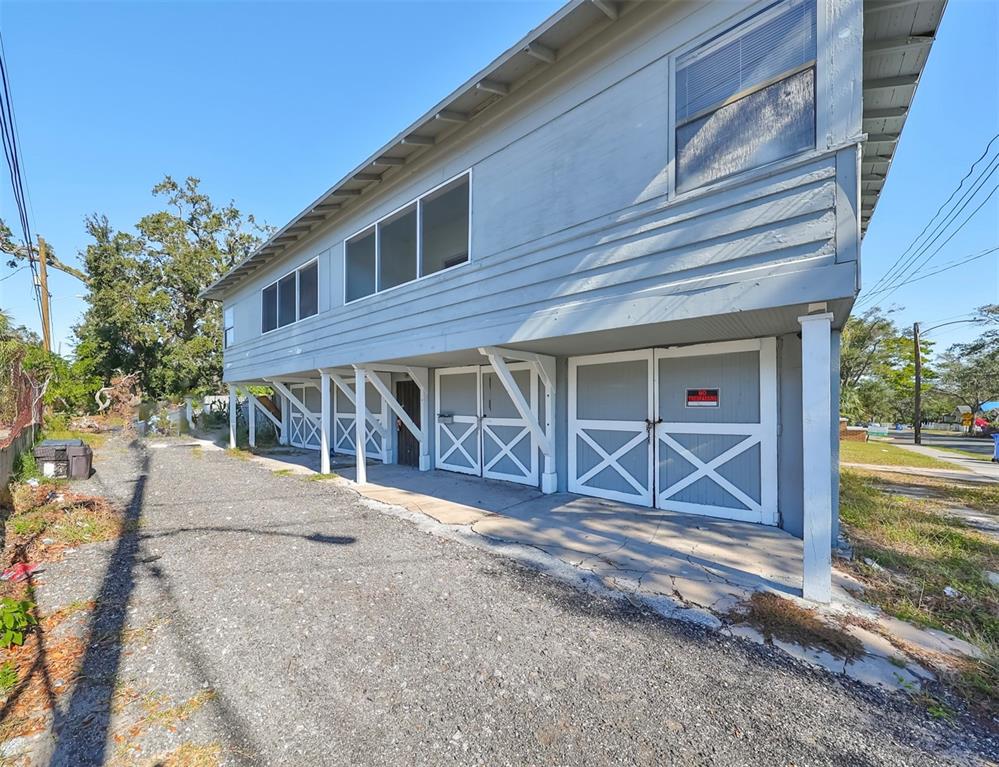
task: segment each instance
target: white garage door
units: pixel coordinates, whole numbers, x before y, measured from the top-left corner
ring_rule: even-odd
[[[435,376],[436,468],[532,485],[538,485],[538,446],[527,422],[519,413],[502,383],[490,366],[468,366],[436,370]],[[534,414],[538,414],[538,378],[531,365],[517,363],[508,365],[515,382]]]
[[[776,345],[774,339],[753,340],[667,349],[654,349],[570,359],[569,371],[569,489],[574,492],[671,510],[770,524],[777,524],[776,480]]]

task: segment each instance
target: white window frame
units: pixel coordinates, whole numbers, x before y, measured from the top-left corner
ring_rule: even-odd
[[[473,182],[473,169],[469,168],[400,205],[391,211],[357,230],[343,239],[342,248],[343,289],[342,298],[344,306],[375,297],[466,266],[472,262]],[[422,231],[422,201],[441,189],[463,178],[468,178],[468,237],[467,248],[468,256],[465,261],[429,274],[423,274]],[[380,244],[380,224],[414,204],[416,205],[416,278],[385,289],[379,288],[381,263]],[[375,292],[349,300],[347,298],[348,275],[347,270],[347,250],[348,242],[373,230],[375,237]]]
[[[234,306],[228,306],[223,309],[223,349],[230,348],[235,342],[235,337]],[[232,341],[229,340],[229,331],[232,331]]]
[[[320,258],[316,256],[291,269],[269,283],[260,288],[261,326],[261,335],[271,333],[317,316],[321,313],[319,306],[319,290],[321,282],[321,276],[318,262]],[[293,273],[295,274],[295,320],[284,325],[279,324],[270,329],[264,329],[264,291],[280,282]],[[317,264],[317,312],[304,318],[300,316],[300,277],[299,272],[313,264]],[[280,316],[280,293],[277,292],[276,321]]]
[[[786,6],[789,0],[761,0],[713,27],[672,52],[668,58],[668,110],[667,153],[669,169],[667,176],[667,198],[673,200],[680,200],[697,195],[723,184],[737,182],[786,163],[794,161],[817,151],[821,127],[821,114],[819,106],[822,95],[820,80],[819,54],[822,46],[823,20],[825,0],[815,0],[816,44],[816,58],[809,64],[803,65],[775,80],[765,81],[738,93],[719,103],[710,111],[716,111],[729,103],[746,97],[808,68],[815,68],[814,96],[815,128],[814,145],[798,153],[724,176],[685,191],[677,191],[676,121],[677,61],[690,52],[734,31],[751,19],[761,15],[769,9],[775,15],[781,12],[780,6]],[[687,122],[705,114],[704,110],[696,116],[687,118]]]

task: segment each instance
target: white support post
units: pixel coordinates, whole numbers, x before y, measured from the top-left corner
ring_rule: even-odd
[[[430,451],[430,421],[431,417],[430,410],[429,369],[424,367],[408,367],[407,371],[420,390],[420,448],[419,471],[429,471],[432,467]]]
[[[255,448],[256,442],[256,411],[257,409],[255,399],[251,393],[247,390],[246,397],[248,428],[248,442],[250,448]]]
[[[279,440],[280,444],[284,446],[289,446],[291,413],[290,412],[290,404],[287,398],[279,393],[275,386],[275,392],[277,392],[281,403],[281,416]]]
[[[329,371],[332,382],[337,386],[347,399],[355,408],[355,419],[356,417],[357,408],[356,398],[353,390],[350,389],[346,380],[336,373]],[[365,414],[366,418],[374,427],[380,431],[382,430],[382,424],[371,412],[365,409]]]
[[[189,430],[192,433],[196,431],[196,425],[194,419],[193,405],[192,398],[186,396],[185,401],[185,415]]]
[[[237,387],[233,384],[229,384],[229,404],[228,408],[229,414],[229,448],[233,450],[236,446],[236,433],[238,398],[238,394]]]
[[[329,371],[320,370],[321,411],[320,442],[320,474],[330,474],[330,446],[332,401],[330,385],[331,381]]]
[[[355,455],[356,459],[355,480],[358,484],[366,484],[366,450],[367,432],[365,415],[367,411],[366,404],[366,375],[363,367],[355,367]]]
[[[798,317],[802,330],[802,350],[803,512],[803,598],[826,604],[831,601],[832,459],[831,381],[830,376],[831,352],[831,312]]]
[[[550,443],[554,449],[555,441],[556,373],[555,360],[551,357],[544,357],[534,363],[544,386],[545,420],[544,429]],[[544,465],[541,477],[541,489],[544,494],[551,494],[557,492],[557,472],[554,451],[544,453]]]

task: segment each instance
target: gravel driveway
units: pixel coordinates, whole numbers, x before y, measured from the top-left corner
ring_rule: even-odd
[[[177,444],[124,446],[113,441],[99,452],[92,487],[129,503],[140,531],[113,544],[92,545],[49,567],[40,595],[45,610],[94,595],[98,597],[82,681],[57,715],[52,764],[137,763],[182,744],[211,744],[228,764],[267,765],[541,764],[882,765],[984,764],[995,745],[974,732],[933,720],[905,701],[800,666],[781,654],[686,624],[671,622],[581,591],[495,554],[424,532],[410,521],[380,511],[345,487],[274,474],[253,462]],[[129,711],[150,701],[192,702],[184,717],[166,718],[128,736]]]

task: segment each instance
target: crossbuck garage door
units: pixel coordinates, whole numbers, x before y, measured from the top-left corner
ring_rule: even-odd
[[[437,369],[435,402],[436,422],[436,468],[532,485],[538,485],[538,446],[526,420],[522,418],[499,378],[489,365]],[[528,364],[517,363],[508,365],[513,378],[534,414],[538,414],[538,376]]]
[[[365,418],[366,448],[366,458],[385,460],[385,455],[388,415],[387,406],[374,386],[369,381],[365,388],[366,407],[376,420],[377,426]],[[356,455],[355,438],[355,406],[338,386],[333,386],[333,453]],[[348,387],[352,392],[356,392],[356,387],[353,382],[349,382]]]
[[[774,339],[751,340],[666,349],[652,349],[575,358],[569,360],[569,489],[573,492],[665,509],[768,524],[777,524],[776,417],[776,344]]]

